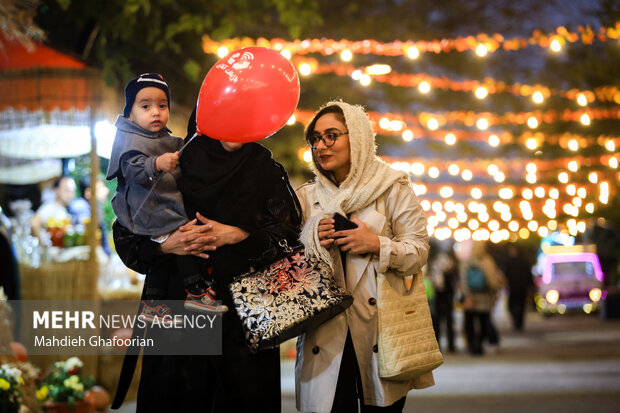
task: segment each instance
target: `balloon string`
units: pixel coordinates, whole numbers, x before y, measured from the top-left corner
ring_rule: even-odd
[[[159,182],[163,175],[163,173],[158,176],[153,185],[145,197],[132,217],[132,222],[135,220],[138,214],[142,208],[147,199],[148,199]],[[196,132],[187,142],[185,142],[181,149],[178,151],[180,156],[183,151],[187,146],[194,138],[198,136]]]

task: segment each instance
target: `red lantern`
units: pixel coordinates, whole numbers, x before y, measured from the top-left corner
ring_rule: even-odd
[[[252,142],[271,136],[285,124],[294,112],[299,99],[299,78],[293,65],[279,53],[270,49],[259,47],[248,47],[232,52],[217,62],[206,75],[200,90],[197,107],[197,132],[215,139],[234,142]]]

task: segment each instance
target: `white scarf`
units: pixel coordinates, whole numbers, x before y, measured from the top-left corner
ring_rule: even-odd
[[[341,101],[332,101],[321,107],[319,111],[325,107],[336,105],[343,110],[350,143],[351,159],[351,168],[347,177],[338,187],[328,177],[321,173],[314,159],[312,167],[317,179],[315,191],[318,200],[324,212],[310,217],[303,227],[300,238],[306,249],[306,256],[315,256],[333,267],[329,251],[319,244],[318,231],[318,226],[321,219],[332,217],[337,212],[347,214],[360,210],[369,205],[401,178],[408,178],[407,174],[393,169],[383,161],[377,157],[376,152],[375,135],[372,129],[372,123],[361,106],[348,104]]]

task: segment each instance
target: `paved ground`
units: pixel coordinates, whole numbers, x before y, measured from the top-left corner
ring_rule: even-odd
[[[515,412],[593,412],[602,413],[620,412],[620,320],[604,321],[594,316],[581,315],[564,317],[543,318],[534,313],[528,316],[526,331],[518,334],[511,331],[504,315],[500,314],[495,315],[502,338],[501,346],[497,354],[487,354],[481,357],[473,357],[463,353],[446,354],[445,363],[435,371],[436,386],[426,389],[409,392],[404,412],[457,412],[461,413],[486,412],[510,413]],[[293,372],[294,364],[293,360],[282,360],[282,373],[283,413],[296,412],[295,406]],[[135,411],[135,405],[129,404],[119,412],[126,413]],[[458,348],[463,350],[463,342],[459,339]]]

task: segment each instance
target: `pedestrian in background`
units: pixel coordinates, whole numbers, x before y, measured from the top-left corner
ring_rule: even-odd
[[[517,331],[523,331],[524,325],[524,318],[526,306],[526,301],[530,288],[534,285],[531,270],[531,265],[520,247],[515,244],[508,245],[508,256],[505,262],[505,267],[504,271],[507,281],[509,290],[508,297],[508,308],[512,321],[513,329]]]
[[[464,311],[464,328],[469,352],[473,355],[484,355],[483,340],[489,339],[490,315],[496,299],[498,291],[503,287],[504,276],[497,266],[493,258],[488,254],[484,243],[480,241],[473,241],[469,240],[463,243],[466,247],[459,265],[459,281]],[[492,336],[490,341],[495,341]]]
[[[437,253],[429,264],[430,270],[430,276],[435,292],[433,321],[433,325],[438,342],[441,347],[441,342],[440,338],[443,330],[447,340],[447,347],[449,352],[455,352],[455,342],[453,322],[454,300],[455,286],[458,279],[458,262],[452,248],[448,247],[447,249],[441,250]],[[432,245],[431,250],[436,246]]]

